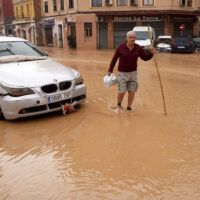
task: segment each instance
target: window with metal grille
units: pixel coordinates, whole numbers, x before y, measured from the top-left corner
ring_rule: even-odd
[[[64,10],[64,0],[60,0],[60,10]]]
[[[53,10],[56,11],[57,11],[57,1],[55,0],[53,0]]]
[[[102,0],[92,0],[92,7],[102,7]]]
[[[74,1],[73,0],[69,0],[69,8],[74,8]]]
[[[180,0],[180,6],[185,6],[186,4],[186,0]]]
[[[117,3],[118,6],[126,6],[127,4],[127,0],[118,0]]]
[[[154,5],[154,0],[143,0],[143,6],[150,6]]]
[[[192,0],[187,0],[187,5],[188,7],[192,7]]]
[[[92,37],[92,23],[84,23],[84,31],[85,37]]]
[[[46,0],[44,3],[45,13],[48,13],[48,2]]]

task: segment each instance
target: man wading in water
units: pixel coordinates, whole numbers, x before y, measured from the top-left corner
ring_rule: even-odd
[[[137,44],[135,44],[136,36],[136,34],[132,31],[128,31],[130,32],[127,32],[126,42],[123,43],[118,46],[112,59],[110,65],[108,72],[108,75],[111,75],[113,73],[113,69],[116,63],[118,58],[119,58],[118,71],[118,92],[117,101],[118,99],[117,107],[120,107],[126,91],[128,91],[128,99],[127,110],[132,110],[132,108],[131,107],[134,99],[134,95],[138,88],[137,77],[137,63],[138,57],[145,61],[150,60],[155,52],[155,49],[153,48],[150,49],[150,52],[145,52],[142,47]]]

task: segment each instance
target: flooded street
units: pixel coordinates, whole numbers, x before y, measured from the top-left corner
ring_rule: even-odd
[[[167,116],[164,115],[162,97],[154,60],[146,62],[139,60],[138,67],[138,77],[139,89],[134,98],[133,111],[126,111],[127,99],[127,93],[122,103],[123,109],[111,109],[116,103],[117,87],[105,88],[103,84],[103,78],[106,74],[114,51],[110,50],[102,51],[82,51],[53,48],[43,48],[49,55],[59,62],[77,69],[82,75],[87,86],[87,101],[80,106],[77,111],[64,116],[59,112],[46,115],[11,121],[0,121],[0,200],[105,200],[200,200],[200,102],[200,53],[190,54],[176,54],[164,53],[156,54],[165,96]],[[117,65],[114,70],[117,75]]]

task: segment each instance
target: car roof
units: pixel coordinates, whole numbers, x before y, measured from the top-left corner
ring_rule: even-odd
[[[171,39],[173,38],[169,35],[161,35],[157,37],[160,39]]]
[[[135,26],[133,29],[133,31],[148,31],[148,26]],[[152,27],[149,27],[151,32],[152,28]]]
[[[181,39],[185,40],[186,39],[191,40],[193,38],[189,37],[174,37],[173,39],[177,40],[181,40]]]
[[[27,41],[27,40],[20,38],[14,37],[0,36],[0,42],[6,42],[10,41],[8,42],[13,41]]]

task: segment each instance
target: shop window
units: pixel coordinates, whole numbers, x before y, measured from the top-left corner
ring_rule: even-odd
[[[69,8],[74,8],[74,1],[73,0],[69,0]]]
[[[92,0],[92,7],[102,7],[102,0]]]
[[[45,13],[48,13],[48,2],[46,0],[44,3]]]
[[[127,0],[118,0],[117,3],[118,6],[127,6]]]
[[[192,0],[187,0],[187,5],[188,7],[192,7]]]
[[[143,0],[143,6],[150,6],[154,5],[154,0]]]
[[[85,37],[92,37],[92,23],[84,23],[84,31]]]
[[[60,0],[60,10],[64,10],[64,0]]]
[[[56,11],[57,11],[57,1],[55,0],[53,0],[53,10]]]

